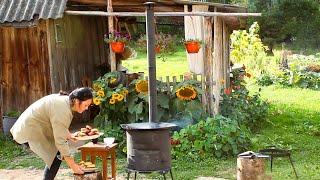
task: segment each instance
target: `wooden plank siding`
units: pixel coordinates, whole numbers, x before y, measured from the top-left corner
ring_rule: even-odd
[[[22,28],[4,27],[0,29],[0,49],[1,54],[0,58],[1,66],[1,93],[1,113],[14,109],[22,111],[34,101],[43,96],[51,92],[50,83],[48,60],[47,34],[45,21],[40,20],[38,27]]]
[[[108,62],[107,58],[108,54],[105,44],[103,40],[104,35],[107,31],[106,21],[107,19],[103,17],[77,16],[64,16],[64,18],[55,20],[50,20],[49,25],[50,33],[51,69],[52,91],[57,92],[60,90],[70,91],[77,87],[83,86],[83,80],[87,79],[92,80],[96,79],[99,75],[96,67],[100,64]]]

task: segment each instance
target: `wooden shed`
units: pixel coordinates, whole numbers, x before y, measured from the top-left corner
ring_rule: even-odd
[[[115,60],[115,55],[111,52],[103,41],[104,34],[113,29],[115,14],[109,14],[120,12],[119,16],[129,15],[133,13],[145,12],[144,0],[45,0],[41,1],[33,0],[1,0],[0,6],[0,115],[9,110],[16,109],[23,111],[27,106],[37,99],[45,95],[63,90],[71,90],[77,87],[87,85],[100,74],[96,66],[103,64],[109,65],[112,70],[116,70],[118,64]],[[206,14],[195,16],[175,15],[162,17],[184,22],[186,28],[185,32],[187,37],[195,36],[205,41],[205,46],[201,52],[196,55],[189,56],[190,68],[193,72],[205,74],[212,83],[208,84],[207,99],[213,103],[213,94],[219,94],[221,88],[226,84],[214,83],[216,79],[227,79],[229,72],[229,36],[232,30],[243,27],[246,15],[246,9],[241,7],[214,3],[196,2],[177,0],[156,0],[155,12],[221,12],[221,15]],[[219,106],[207,102],[209,110]],[[226,13],[236,13],[232,16],[222,16]],[[216,102],[220,101],[216,97]]]

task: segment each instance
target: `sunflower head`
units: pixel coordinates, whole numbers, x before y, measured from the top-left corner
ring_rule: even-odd
[[[101,104],[101,100],[98,98],[93,98],[93,103],[96,105],[100,105]]]
[[[101,88],[99,84],[98,83],[94,83],[93,85],[93,89],[96,91],[99,91]]]
[[[116,83],[117,79],[113,77],[109,80],[110,85],[111,84],[112,84]]]
[[[195,91],[194,87],[190,86],[184,86],[182,87],[177,90],[176,91],[176,95],[179,99],[184,100],[192,100],[196,98],[197,94],[196,89]]]
[[[120,94],[119,95],[117,99],[118,101],[122,101],[124,99],[124,95]]]
[[[100,90],[97,92],[97,95],[100,97],[104,97],[105,95],[104,91]]]
[[[118,99],[120,95],[121,94],[115,93],[112,94],[112,99]]]
[[[139,93],[146,93],[144,94],[148,93],[148,81],[144,80],[140,80],[136,83],[135,88],[135,90]]]
[[[112,97],[109,101],[109,105],[110,104],[112,105],[116,103],[116,100],[113,98]]]

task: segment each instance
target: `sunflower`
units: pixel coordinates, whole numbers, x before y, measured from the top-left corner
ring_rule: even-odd
[[[195,89],[191,86],[184,86],[180,88],[176,91],[176,95],[179,99],[184,100],[190,100],[194,99],[197,95],[197,93]]]
[[[145,95],[148,91],[148,81],[144,80],[140,80],[136,83],[135,88],[138,93],[145,93]]]
[[[109,100],[109,104],[113,104],[112,105],[116,103],[116,100],[112,98]]]
[[[113,94],[112,95],[112,99],[118,99],[120,95],[121,94],[115,93]]]
[[[122,101],[124,98],[125,97],[121,94],[120,93],[117,99],[118,101]]]
[[[96,105],[100,105],[101,104],[101,100],[98,98],[93,98],[93,103]]]
[[[99,90],[97,93],[98,96],[102,97],[106,96],[105,95],[104,91]]]
[[[118,80],[116,78],[111,78],[109,82],[111,83],[109,84],[113,84]]]
[[[101,90],[101,88],[99,84],[95,83],[93,84],[93,88],[96,92],[97,91]]]
[[[124,97],[125,96],[129,93],[127,89],[126,88],[125,90],[121,91],[120,95],[121,93]]]

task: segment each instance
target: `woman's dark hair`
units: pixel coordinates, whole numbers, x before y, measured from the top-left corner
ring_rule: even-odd
[[[91,99],[93,98],[92,89],[88,87],[81,87],[83,88],[78,88],[74,90],[69,94],[69,98],[70,102],[74,102],[75,99],[77,99],[81,101],[87,101],[85,100]]]

